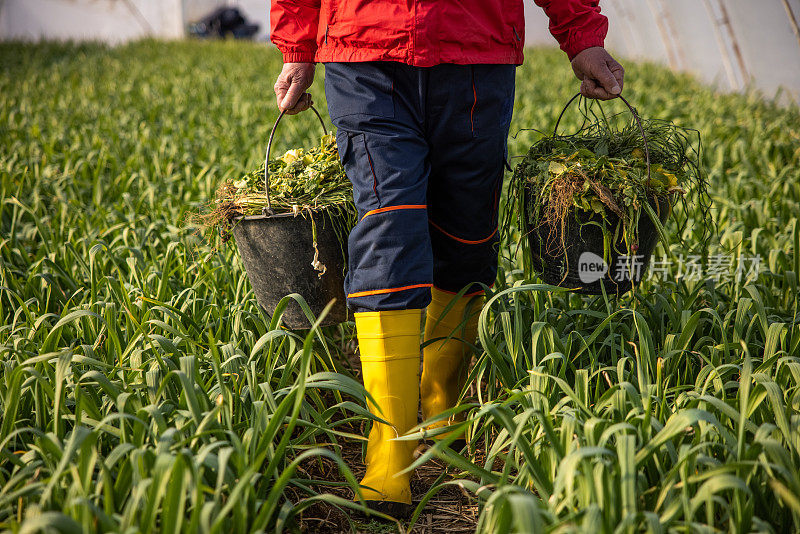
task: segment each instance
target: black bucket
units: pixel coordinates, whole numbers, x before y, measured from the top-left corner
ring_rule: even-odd
[[[314,315],[319,315],[330,300],[337,299],[335,304],[323,321],[323,325],[337,324],[347,320],[343,288],[344,259],[341,245],[334,229],[334,222],[328,213],[322,211],[294,216],[290,214],[244,217],[234,221],[233,234],[258,304],[271,316],[280,300],[289,293],[298,293],[303,297]],[[283,323],[291,329],[305,329],[310,327],[309,321],[298,303],[292,298],[282,316]],[[315,258],[311,219],[313,215],[317,236],[316,242],[318,253]],[[324,266],[324,273],[320,273],[311,263],[316,259]]]
[[[641,209],[636,234],[638,239],[635,250],[631,250],[621,237],[612,243],[608,258],[604,257],[604,245],[603,226],[613,233],[620,221],[619,216],[612,212],[606,215],[605,223],[601,214],[574,209],[565,222],[563,233],[561,227],[553,228],[546,224],[531,228],[527,236],[535,269],[544,283],[572,289],[581,294],[626,293],[643,279],[659,236],[655,225],[646,211]],[[648,202],[663,225],[671,211],[673,194],[649,197]],[[638,126],[643,139],[648,180],[650,176],[650,159],[647,138],[636,111],[623,97],[619,96],[631,112]],[[534,200],[531,189],[527,187],[524,193],[524,213],[530,213],[529,207]],[[554,137],[562,117],[572,102],[581,96],[579,92],[568,102],[559,116],[553,132]]]
[[[273,214],[269,198],[269,185],[268,164],[274,133],[284,113],[281,113],[272,130],[268,143],[265,167],[265,185],[268,202],[261,215],[240,217],[234,220],[232,232],[258,303],[272,317],[280,300],[293,292],[301,295],[316,318],[332,299],[337,301],[321,323],[326,326],[342,323],[347,320],[344,290],[345,255],[346,245],[341,244],[336,228],[341,228],[345,225],[324,209],[313,211],[303,210],[296,214],[289,213]],[[312,326],[305,313],[297,301],[291,298],[281,317],[284,325],[292,329],[307,329]],[[312,107],[327,133],[324,122],[318,112]],[[312,237],[315,226],[316,240]]]
[[[636,250],[630,250],[621,238],[612,244],[609,257],[604,259],[603,216],[594,212],[576,211],[566,219],[563,235],[560,228],[544,224],[532,229],[527,236],[535,269],[539,272],[544,283],[572,289],[581,294],[623,293],[642,280],[650,261],[650,257],[658,241],[658,231],[647,213],[642,212],[638,221],[637,232],[638,241]],[[666,221],[670,208],[669,197],[657,197],[650,200],[650,204],[662,223]],[[613,232],[619,221],[619,216],[610,212],[605,222],[606,228]],[[526,204],[530,205],[530,191],[526,189]]]

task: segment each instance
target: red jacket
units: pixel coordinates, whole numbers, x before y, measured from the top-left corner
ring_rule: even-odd
[[[397,61],[416,66],[431,66],[442,63],[470,64],[477,63],[521,64],[523,59],[524,27],[523,0],[271,0],[271,41],[283,52],[284,62],[334,62]],[[550,31],[571,59],[579,52],[590,47],[603,45],[608,25],[606,17],[600,14],[599,0],[533,0],[546,11],[550,21]]]

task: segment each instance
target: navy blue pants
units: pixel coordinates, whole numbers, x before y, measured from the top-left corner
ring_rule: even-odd
[[[424,308],[430,301],[430,287],[456,293],[468,285],[467,293],[481,291],[476,283],[491,285],[497,276],[498,206],[507,149],[507,139],[514,98],[515,65],[463,65],[445,64],[424,68],[392,62],[325,63],[325,87],[330,116],[337,129],[337,146],[347,175],[353,184],[359,221],[348,238],[349,260],[345,288],[349,307],[356,312]]]

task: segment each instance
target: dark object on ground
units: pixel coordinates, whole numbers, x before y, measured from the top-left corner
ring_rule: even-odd
[[[189,28],[189,33],[194,36],[202,38],[223,38],[232,37],[238,39],[252,39],[259,29],[259,25],[247,21],[239,9],[235,7],[224,7],[215,10],[199,21],[193,24]]]
[[[313,222],[316,229],[316,247],[319,255],[315,257],[314,239],[310,214],[306,211],[296,216],[291,214],[265,215],[242,217],[234,222],[233,234],[258,303],[268,314],[272,315],[281,299],[289,293],[298,293],[304,298],[314,316],[318,316],[334,297],[337,301],[324,320],[323,325],[339,324],[347,320],[343,289],[344,257],[331,215],[325,211],[313,212]],[[282,316],[283,322],[287,327],[294,329],[305,329],[311,326],[301,306],[293,298],[288,304]],[[320,273],[317,261],[324,265],[324,272]]]

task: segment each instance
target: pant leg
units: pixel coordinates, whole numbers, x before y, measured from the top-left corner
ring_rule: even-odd
[[[507,152],[507,138],[513,108],[515,65],[439,65],[432,70],[430,88],[441,88],[447,79],[457,90],[449,93],[441,90],[431,94],[429,106],[437,106],[430,117],[436,119],[430,126],[431,173],[428,192],[430,229],[434,262],[434,286],[444,291],[457,292],[471,283],[493,284],[497,274],[498,236],[498,207]],[[480,292],[477,286],[472,286],[467,293]]]
[[[353,185],[359,221],[348,238],[348,271],[345,282],[348,307],[357,312],[423,308],[429,304],[433,273],[433,262],[427,215],[427,187],[431,168],[427,160],[428,145],[421,128],[421,113],[418,107],[418,86],[413,83],[416,70],[405,65],[385,62],[362,63],[326,63],[325,86],[331,120],[337,128],[337,143],[344,168]]]

